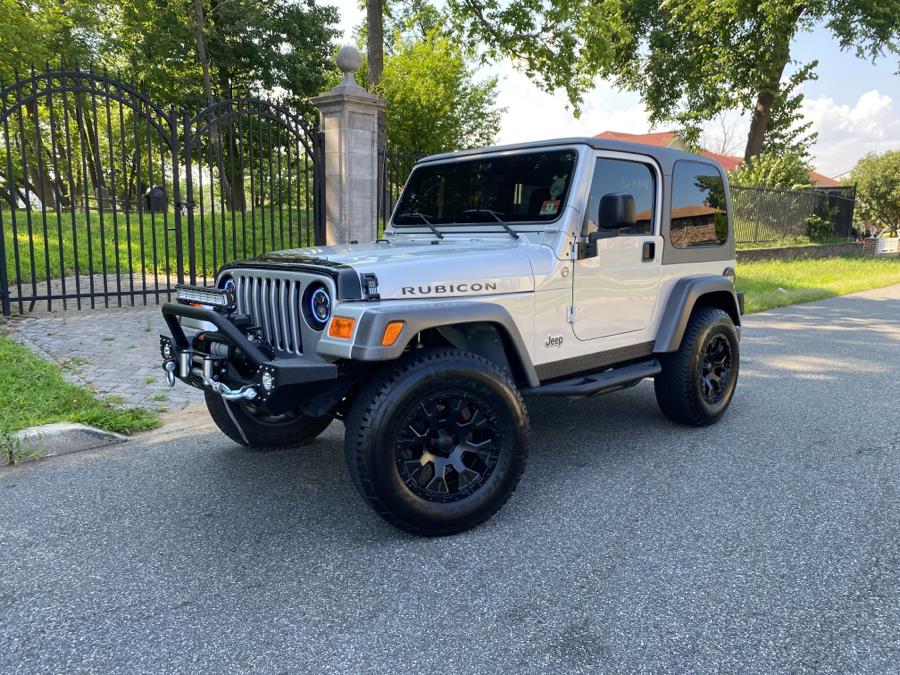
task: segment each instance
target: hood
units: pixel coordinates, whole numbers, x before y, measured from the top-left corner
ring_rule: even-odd
[[[308,269],[312,267],[326,268],[331,274],[351,269],[360,275],[375,274],[378,280],[378,292],[382,299],[404,299],[471,296],[532,291],[535,283],[527,250],[534,247],[523,240],[500,239],[465,239],[453,237],[441,240],[417,239],[376,243],[350,244],[287,250],[268,253],[250,260],[233,263],[228,267],[246,266]]]

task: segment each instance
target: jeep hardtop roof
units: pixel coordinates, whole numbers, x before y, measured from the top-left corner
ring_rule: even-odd
[[[722,167],[715,161],[696,154],[675,149],[630,142],[591,137],[569,137],[563,138],[480,148],[435,154],[421,158],[417,164],[434,161],[467,157],[487,153],[550,148],[563,146],[586,145],[594,149],[634,153],[652,157],[660,164],[664,174],[670,174],[672,166],[677,160],[690,160],[715,166],[718,170],[723,171]]]

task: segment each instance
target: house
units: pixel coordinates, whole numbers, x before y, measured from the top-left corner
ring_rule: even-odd
[[[660,147],[668,147],[687,151],[688,147],[682,140],[677,132],[671,131],[656,132],[644,134],[634,134],[612,131],[604,131],[595,136],[600,138],[638,143]],[[733,171],[744,159],[740,157],[704,151],[700,151],[701,155],[717,162],[727,171]],[[839,182],[812,170],[809,177],[816,187],[834,187],[839,186]]]

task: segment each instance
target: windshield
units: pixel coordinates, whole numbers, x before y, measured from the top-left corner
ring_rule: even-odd
[[[422,214],[436,225],[497,224],[496,216],[509,223],[529,221],[545,222],[555,220],[563,210],[576,163],[577,153],[571,149],[479,158],[475,159],[422,165],[415,168],[396,208],[393,224],[399,226],[423,226]]]

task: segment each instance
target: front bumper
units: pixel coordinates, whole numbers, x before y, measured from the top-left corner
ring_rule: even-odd
[[[334,380],[338,377],[338,365],[300,356],[277,356],[261,343],[252,340],[226,315],[209,308],[170,303],[163,306],[162,312],[172,337],[161,335],[160,339],[167,379],[173,384],[176,377],[192,386],[216,392],[230,399],[256,400],[261,403],[276,402],[292,389],[302,388],[306,385]],[[204,333],[203,348],[198,348],[197,340],[189,340],[181,324],[181,318],[204,322],[215,327],[215,331]]]

